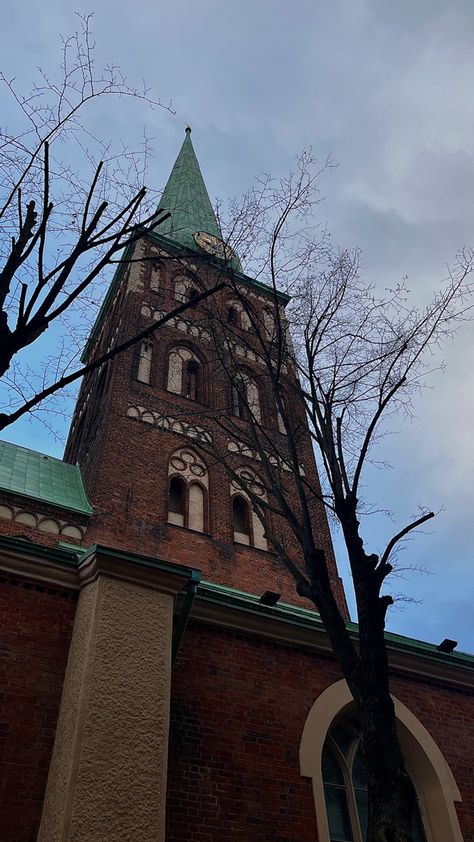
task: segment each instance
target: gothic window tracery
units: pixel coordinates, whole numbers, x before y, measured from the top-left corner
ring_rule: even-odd
[[[341,774],[346,789],[347,807],[355,842],[360,842],[361,837],[356,835],[360,826],[354,795],[348,795],[354,790],[347,768],[352,772],[352,763],[357,753],[360,728],[358,718],[354,710],[354,701],[345,680],[340,680],[326,688],[318,697],[310,709],[304,727],[299,750],[301,775],[312,779],[319,842],[341,841],[334,834],[334,826],[331,819],[332,837],[329,828],[328,812],[332,809],[326,800],[325,786],[331,783],[328,774],[324,773],[322,759],[327,749],[337,758],[343,756],[343,765],[339,764],[339,779]],[[413,816],[414,824],[413,833],[415,842],[440,842],[461,842],[462,836],[456,811],[456,804],[462,800],[458,785],[445,757],[431,735],[413,713],[393,695],[398,735],[407,770],[415,787],[414,809]],[[344,738],[338,730],[342,723],[349,736]]]
[[[195,451],[189,448],[180,448],[171,455],[168,470],[169,482],[168,505],[168,522],[201,532],[205,532],[207,513],[207,499],[209,484],[208,471],[203,461]]]

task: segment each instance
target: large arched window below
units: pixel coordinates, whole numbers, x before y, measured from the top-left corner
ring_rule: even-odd
[[[190,448],[181,448],[172,454],[169,463],[168,473],[169,479],[168,504],[168,522],[180,526],[201,532],[206,531],[207,511],[207,497],[209,484],[207,468],[200,457]]]
[[[365,842],[367,829],[367,775],[360,740],[360,728],[356,719],[352,717],[342,720],[332,728],[327,737],[322,751],[322,774],[330,838],[331,842]],[[413,842],[427,842],[416,797],[413,789],[413,804],[411,805]]]
[[[366,792],[364,760],[359,747],[359,725],[352,697],[345,680],[339,680],[322,692],[311,708],[304,726],[300,747],[300,770],[302,775],[312,779],[318,842],[361,842],[366,820]],[[462,842],[462,836],[454,803],[462,800],[456,782],[445,758],[429,732],[401,701],[393,696],[398,735],[406,766],[416,792],[413,803],[413,831],[415,842]]]

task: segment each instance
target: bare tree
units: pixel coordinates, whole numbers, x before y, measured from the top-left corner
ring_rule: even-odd
[[[317,187],[320,173],[310,155],[302,155],[295,173],[275,184],[268,177],[249,193],[227,229],[233,247],[254,255],[253,275],[267,281],[273,292],[272,318],[267,318],[235,278],[232,286],[251,328],[244,331],[213,307],[209,320],[222,363],[241,409],[218,419],[227,439],[240,442],[240,457],[202,441],[199,446],[225,465],[232,480],[245,491],[266,528],[266,537],[294,579],[298,593],[312,601],[322,619],[358,710],[368,777],[369,809],[367,842],[410,842],[414,794],[398,742],[394,709],[390,694],[389,667],[384,635],[386,613],[394,598],[384,589],[392,568],[394,550],[403,538],[435,515],[426,509],[391,537],[381,555],[366,549],[360,520],[365,508],[360,493],[364,472],[394,415],[410,416],[413,400],[436,365],[435,353],[471,310],[469,278],[473,265],[473,252],[464,250],[444,286],[423,309],[411,305],[405,284],[381,296],[359,277],[359,253],[334,250],[324,231],[311,229],[311,211],[318,200]],[[333,590],[326,558],[314,533],[312,511],[321,500],[340,525],[348,554],[357,604],[358,646],[352,641]],[[244,346],[254,361],[252,376],[277,408],[278,416],[263,422],[242,371]],[[282,543],[276,526],[281,517],[289,524],[302,552],[304,565],[297,565]],[[322,487],[312,481],[301,457],[310,435],[321,470]],[[257,467],[261,485],[252,471],[237,470],[243,455],[250,467]],[[279,290],[292,295],[285,314]]]
[[[60,74],[50,75],[38,67],[36,83],[26,94],[18,91],[14,79],[0,71],[0,84],[7,96],[4,114],[12,104],[11,126],[0,131],[0,372],[2,388],[0,430],[35,409],[92,368],[105,362],[100,356],[85,369],[78,366],[78,352],[85,339],[103,293],[108,271],[116,264],[133,258],[132,244],[167,217],[152,210],[157,198],[143,186],[150,149],[146,135],[138,152],[101,139],[90,116],[98,99],[102,104],[111,97],[145,103],[149,108],[164,107],[145,87],[132,87],[114,64],[97,71],[89,16],[79,16],[80,30],[63,41]],[[22,351],[39,340],[52,326],[57,327],[56,353],[43,354],[43,370],[32,371]],[[110,349],[107,359],[123,350],[122,346]]]

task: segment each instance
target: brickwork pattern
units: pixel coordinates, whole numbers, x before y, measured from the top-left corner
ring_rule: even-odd
[[[0,839],[4,842],[34,842],[37,836],[59,708],[66,664],[71,637],[76,605],[75,595],[65,592],[55,592],[37,585],[2,579],[0,583],[0,783]]]
[[[298,754],[303,727],[312,705],[323,690],[342,677],[331,657],[269,642],[240,634],[193,624],[186,633],[173,676],[168,799],[168,842],[220,842],[224,839],[259,842],[316,842],[316,826],[311,781],[300,776]],[[472,694],[408,678],[396,676],[392,685],[394,694],[407,705],[429,731],[447,759],[460,789],[463,800],[458,813],[465,842],[474,841],[474,714]]]

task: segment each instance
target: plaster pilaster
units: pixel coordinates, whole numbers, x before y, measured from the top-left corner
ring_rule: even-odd
[[[164,838],[164,815],[169,717],[170,671],[173,596],[134,582],[120,580],[104,575],[100,575],[84,586],[80,595],[68,663],[38,842],[117,842],[128,840],[161,842]]]

